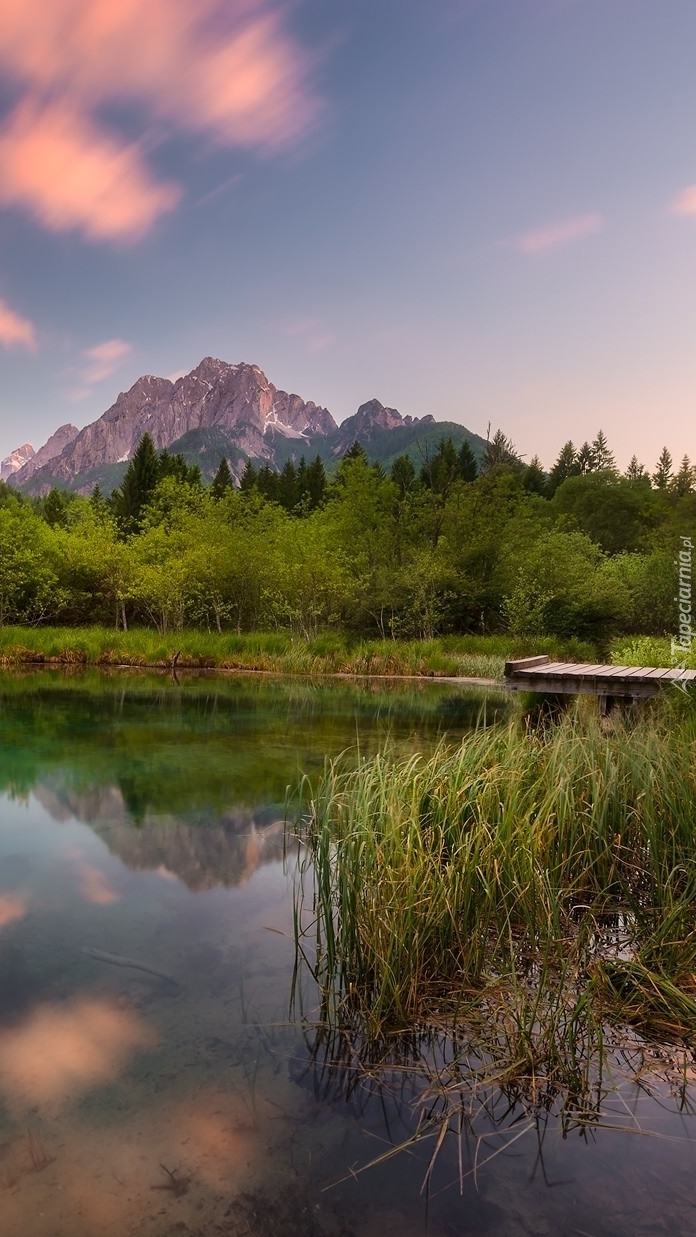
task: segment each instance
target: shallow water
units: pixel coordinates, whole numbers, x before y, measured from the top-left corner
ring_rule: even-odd
[[[428,1198],[420,1191],[433,1144],[414,1147],[366,1172],[356,1171],[412,1132],[421,1090],[416,1076],[403,1071],[360,1083],[347,1098],[338,1076],[313,1064],[304,1028],[289,1014],[294,958],[292,913],[295,849],[284,838],[284,797],[300,771],[315,775],[326,758],[356,744],[366,753],[388,742],[405,751],[430,749],[444,736],[456,742],[474,722],[486,697],[431,683],[406,686],[183,676],[180,685],[152,675],[64,676],[50,672],[0,678],[0,1214],[3,1237],[104,1237],[225,1234],[282,1237],[579,1233],[595,1236],[692,1232],[696,1222],[691,1071],[645,1085],[620,1081],[602,1109],[604,1128],[565,1137],[558,1121],[534,1122],[526,1109],[490,1092],[471,1111],[470,1127],[442,1144]],[[487,697],[488,714],[502,707],[499,697]]]

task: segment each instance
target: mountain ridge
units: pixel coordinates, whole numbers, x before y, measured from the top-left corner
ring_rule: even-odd
[[[286,459],[319,456],[331,466],[358,438],[370,453],[370,443],[379,444],[380,463],[400,453],[402,441],[417,461],[416,442],[427,453],[427,443],[445,435],[469,442],[477,455],[485,448],[484,440],[457,423],[436,421],[430,413],[421,418],[403,415],[374,398],[359,406],[357,412],[338,425],[327,408],[275,387],[258,365],[241,362],[235,365],[207,356],[190,373],[175,380],[143,374],[97,420],[81,429],[64,424],[35,452],[27,443],[2,462],[3,475],[13,486],[31,493],[45,493],[54,486],[89,493],[95,484],[117,484],[144,433],[149,432],[157,449],[181,451],[190,463],[199,463],[204,476],[212,477],[223,455],[228,459],[233,474],[238,480],[247,459],[281,468]]]

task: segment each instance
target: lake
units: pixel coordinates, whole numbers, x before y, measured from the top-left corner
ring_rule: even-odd
[[[433,1140],[386,1155],[411,1135],[423,1107],[439,1103],[430,1077],[407,1061],[355,1075],[340,1045],[321,1043],[312,1026],[312,979],[301,972],[302,1009],[292,1001],[296,958],[293,928],[299,848],[285,798],[302,774],[317,778],[325,759],[347,750],[431,751],[438,742],[459,743],[483,713],[489,724],[508,707],[500,695],[457,691],[451,684],[289,680],[258,676],[73,674],[46,671],[0,675],[0,1211],[3,1237],[159,1237],[224,1234],[257,1237],[385,1237],[576,1234],[593,1237],[692,1232],[695,1226],[693,1060],[675,1048],[626,1043],[613,1051],[595,1122],[567,1130],[554,1112],[489,1086],[482,1093],[463,1075],[466,1119],[444,1139],[426,1190],[422,1189]],[[429,1064],[452,1049],[444,1043],[429,1046]]]

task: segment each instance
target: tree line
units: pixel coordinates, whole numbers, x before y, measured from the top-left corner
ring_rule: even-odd
[[[696,481],[687,459],[675,470],[666,448],[651,475],[634,460],[622,476],[600,430],[593,444],[566,444],[548,474],[536,457],[527,465],[501,431],[492,437],[479,461],[466,441],[459,449],[447,438],[416,464],[407,454],[396,458],[388,472],[356,443],[328,476],[321,459],[286,463],[281,470],[248,462],[237,485],[225,459],[210,486],[184,457],[156,450],[148,434],[142,438],[119,487],[108,497],[96,487],[90,499],[54,489],[46,497],[29,499],[0,484],[0,623],[153,624],[164,636],[189,624],[218,631],[287,630],[309,637],[328,626],[385,637],[426,638],[442,633],[510,631],[517,634],[575,635],[602,643],[615,633],[670,633],[676,624],[674,551],[680,536],[696,532]]]

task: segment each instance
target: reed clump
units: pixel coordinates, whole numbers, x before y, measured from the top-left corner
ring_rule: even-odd
[[[456,750],[443,745],[432,757],[397,758],[387,753],[366,760],[329,762],[320,786],[308,799],[305,831],[309,851],[296,913],[298,948],[320,988],[322,1023],[334,1027],[358,1025],[367,1039],[416,1027],[464,1023],[488,1008],[499,1031],[517,1044],[513,1058],[547,1052],[561,1042],[565,1056],[589,1018],[634,1024],[647,1032],[696,1041],[696,712],[686,703],[665,701],[605,732],[593,711],[580,708],[547,728],[525,729],[518,720],[472,732]]]

